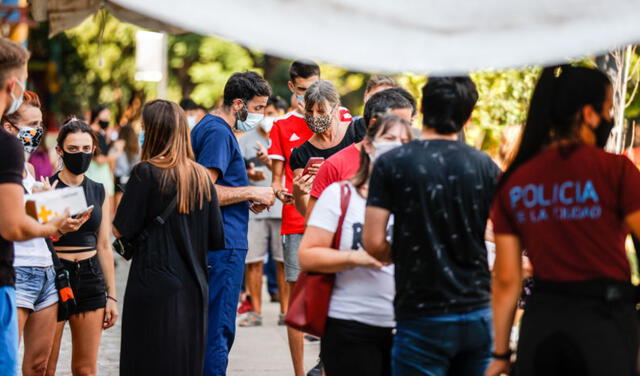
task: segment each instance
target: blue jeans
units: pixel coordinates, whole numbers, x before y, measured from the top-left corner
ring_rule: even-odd
[[[492,323],[491,312],[489,308],[464,314],[457,314],[401,320],[397,320],[397,332],[395,336],[392,351],[392,376],[412,376],[416,375],[433,376],[461,375],[468,376],[483,375],[491,359],[492,333]]]
[[[244,273],[245,261],[247,250],[233,249],[208,251],[208,270],[209,294],[207,340],[205,356],[204,376],[225,376],[228,362],[228,355],[234,341],[236,324],[236,311]]]
[[[11,286],[0,287],[0,374],[11,376],[17,374],[18,354],[18,330],[17,309],[15,299],[15,289]]]

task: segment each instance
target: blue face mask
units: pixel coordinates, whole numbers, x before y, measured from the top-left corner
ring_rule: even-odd
[[[145,130],[141,130],[139,134],[139,143],[140,147],[142,147],[144,143],[145,138],[144,131]]]
[[[298,103],[302,103],[304,100],[304,95],[298,95],[296,96],[297,100]]]
[[[246,118],[243,122],[239,118],[236,124],[236,128],[241,131],[248,131],[254,128],[261,122],[264,117],[263,114],[256,113],[252,113],[248,112]]]

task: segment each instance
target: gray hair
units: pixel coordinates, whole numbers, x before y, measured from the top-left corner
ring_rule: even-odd
[[[314,105],[317,104],[324,105],[324,101],[329,102],[330,109],[340,105],[340,97],[336,88],[331,82],[324,80],[318,80],[311,85],[306,91],[304,96],[305,106],[305,112],[311,112]]]

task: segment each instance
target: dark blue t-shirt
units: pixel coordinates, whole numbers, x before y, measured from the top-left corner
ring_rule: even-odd
[[[207,114],[193,129],[191,133],[192,143],[197,162],[207,168],[213,168],[218,170],[219,174],[216,184],[229,187],[239,187],[248,186],[248,178],[244,161],[236,138],[228,124],[220,117]],[[249,204],[247,200],[236,204],[221,206],[221,210],[223,218],[225,237],[225,244],[227,249],[248,249],[247,237],[249,214]]]

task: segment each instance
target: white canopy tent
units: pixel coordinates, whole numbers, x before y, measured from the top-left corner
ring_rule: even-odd
[[[108,0],[33,0],[34,17],[39,20],[49,19],[52,34],[76,25],[103,5],[120,19],[153,29],[173,32],[184,30],[223,37],[271,54],[291,58],[304,57],[357,70],[395,73],[406,72],[439,74],[468,72],[477,69],[518,67],[528,65],[563,62],[567,59],[602,53],[627,44],[640,42],[640,0],[355,0]]]

